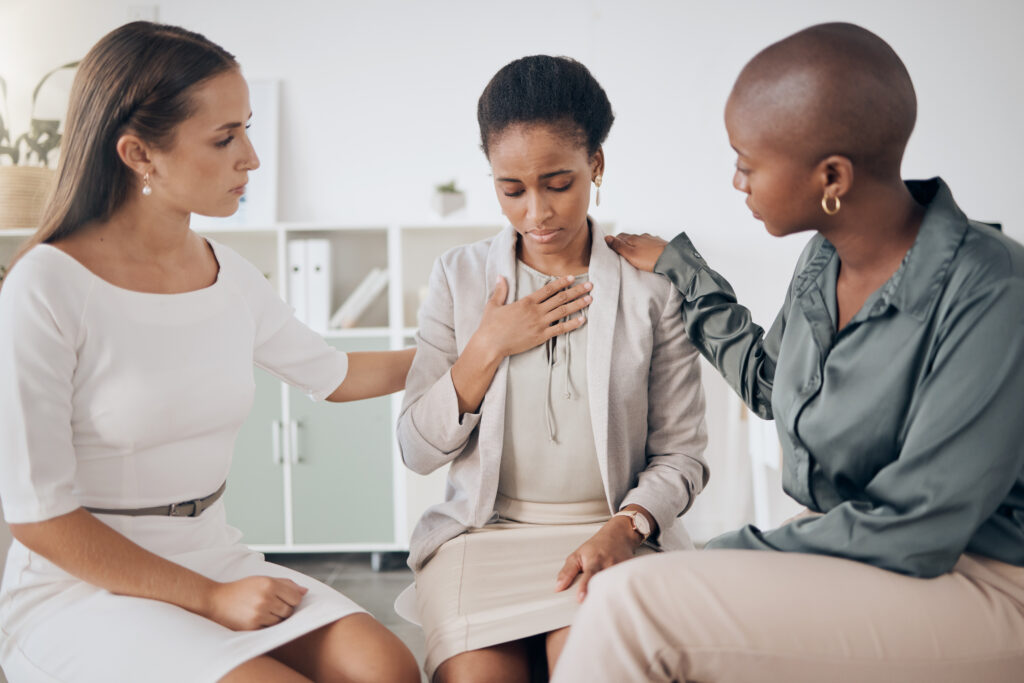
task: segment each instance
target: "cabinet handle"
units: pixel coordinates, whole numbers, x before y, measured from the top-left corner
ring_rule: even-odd
[[[271,438],[272,442],[272,459],[274,464],[283,464],[284,461],[282,453],[282,431],[283,425],[281,420],[272,420],[271,427],[272,434]]]
[[[289,425],[290,436],[289,441],[289,454],[290,464],[296,465],[302,462],[299,446],[299,430],[302,426],[301,421],[295,420],[290,420]]]

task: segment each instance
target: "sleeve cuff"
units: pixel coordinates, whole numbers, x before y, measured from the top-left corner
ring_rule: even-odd
[[[458,400],[449,369],[418,401],[411,415],[414,429],[435,448],[444,453],[451,453],[463,447],[481,419],[481,413],[468,413],[460,414],[458,410]]]
[[[311,400],[318,402],[324,400],[332,394],[343,383],[347,376],[349,366],[347,353],[339,350],[336,357],[335,368],[327,375],[332,378],[322,389],[308,394]]]
[[[694,278],[700,271],[707,268],[707,264],[689,239],[684,231],[670,241],[654,266],[654,272],[668,277],[676,286],[680,292],[686,291]]]
[[[661,532],[672,527],[680,513],[674,506],[666,503],[664,498],[634,489],[624,497],[619,506],[619,511],[629,505],[637,505],[648,511],[654,518],[658,525],[658,535],[652,534],[651,541],[657,542]],[[685,507],[690,507],[689,499]]]

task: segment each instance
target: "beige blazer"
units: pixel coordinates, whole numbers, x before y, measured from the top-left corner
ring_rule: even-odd
[[[702,456],[706,443],[703,396],[697,352],[686,336],[680,312],[681,298],[668,279],[635,269],[606,246],[601,230],[594,224],[589,272],[594,300],[588,310],[587,373],[591,419],[609,511],[616,511],[629,504],[638,504],[652,513],[661,530],[656,542],[664,549],[687,549],[693,546],[678,517],[687,510],[708,480],[708,468]],[[494,237],[448,251],[434,265],[427,298],[420,309],[416,356],[409,374],[396,433],[404,463],[412,470],[424,475],[450,462],[444,501],[427,509],[412,533],[409,565],[418,570],[443,543],[470,528],[480,527],[497,519],[494,511],[504,433],[507,359],[500,365],[477,414],[459,414],[450,369],[478,326],[497,277],[505,277],[514,293],[516,232],[510,226]]]

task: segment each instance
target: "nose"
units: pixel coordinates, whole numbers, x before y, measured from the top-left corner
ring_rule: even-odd
[[[258,169],[260,166],[259,158],[248,134],[243,135],[245,143],[244,148],[245,153],[240,163],[245,169],[250,171]]]
[[[733,185],[735,189],[746,194],[750,194],[748,181],[746,175],[742,173],[737,169],[734,173],[733,180]]]
[[[541,227],[551,214],[550,206],[544,197],[543,192],[527,191],[527,212],[526,217],[530,224],[537,227]]]

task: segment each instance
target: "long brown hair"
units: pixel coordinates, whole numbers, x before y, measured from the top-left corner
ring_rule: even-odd
[[[12,265],[33,246],[62,239],[89,222],[106,220],[120,208],[138,183],[133,173],[120,159],[115,147],[120,136],[129,131],[160,150],[172,146],[176,127],[194,113],[193,90],[197,84],[238,66],[234,56],[200,34],[179,27],[140,21],[123,25],[104,36],[82,60],[72,86],[58,166],[56,188],[43,213],[40,227],[13,258]]]

